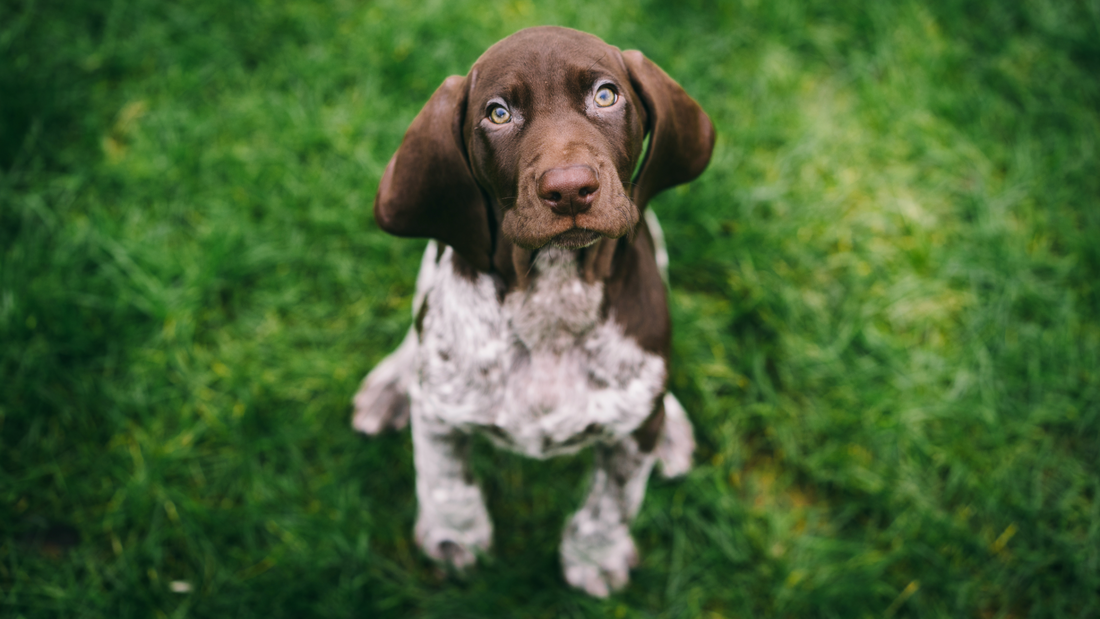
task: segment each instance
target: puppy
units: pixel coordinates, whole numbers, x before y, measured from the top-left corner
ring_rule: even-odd
[[[466,464],[470,434],[480,432],[496,445],[537,459],[573,453],[591,444],[597,451],[589,496],[566,526],[560,554],[567,582],[600,597],[625,585],[639,557],[628,529],[640,506],[652,465],[659,459],[667,477],[687,472],[694,447],[691,427],[679,403],[666,389],[670,344],[670,320],[659,258],[667,260],[654,217],[643,216],[648,199],[664,189],[695,179],[709,163],[715,136],[710,119],[680,86],[638,51],[622,51],[588,34],[555,26],[522,30],[487,49],[465,76],[447,77],[414,120],[381,179],[374,210],[379,227],[398,236],[430,238],[417,280],[412,326],[400,347],[368,374],[354,400],[353,427],[370,435],[411,422],[419,509],[415,538],[428,557],[463,569],[491,544],[491,524],[482,495]]]

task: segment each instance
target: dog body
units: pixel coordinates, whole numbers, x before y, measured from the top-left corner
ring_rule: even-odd
[[[465,77],[448,77],[414,121],[381,181],[374,213],[381,227],[398,235],[432,237],[418,276],[413,325],[401,346],[369,373],[355,399],[354,427],[369,434],[403,425],[411,416],[419,509],[415,537],[428,556],[462,568],[490,546],[491,526],[480,491],[465,463],[469,435],[480,431],[496,445],[538,458],[567,454],[595,444],[596,462],[589,498],[568,524],[562,546],[563,565],[568,582],[601,597],[624,585],[637,555],[628,527],[641,504],[649,472],[658,457],[667,476],[686,472],[694,445],[689,422],[675,399],[665,391],[671,333],[665,291],[657,261],[659,232],[653,217],[641,217],[647,200],[658,191],[698,176],[709,160],[715,134],[704,112],[670,78],[638,52],[622,52],[589,35],[563,28],[544,27],[524,30],[491,47]],[[651,145],[632,184],[647,134]]]
[[[552,247],[540,252],[533,263],[538,275],[527,289],[509,292],[501,303],[492,275],[482,274],[473,282],[456,274],[451,247],[440,251],[433,243],[425,256],[420,289],[424,299],[419,335],[409,343],[417,348],[415,368],[420,379],[410,384],[411,399],[424,409],[424,417],[463,431],[481,431],[497,445],[535,458],[569,454],[593,443],[625,439],[650,415],[655,399],[664,392],[665,364],[661,356],[642,350],[614,320],[602,319],[603,282],[586,283],[579,276],[575,252]]]

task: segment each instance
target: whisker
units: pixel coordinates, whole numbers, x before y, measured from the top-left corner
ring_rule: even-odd
[[[596,58],[594,62],[590,65],[586,71],[589,71],[597,64],[606,56],[606,52],[603,52],[600,56]]]

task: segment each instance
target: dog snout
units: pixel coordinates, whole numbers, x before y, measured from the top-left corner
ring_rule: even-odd
[[[549,169],[538,178],[536,190],[539,198],[554,212],[560,215],[574,215],[587,211],[595,201],[600,185],[598,174],[591,166],[582,164]]]

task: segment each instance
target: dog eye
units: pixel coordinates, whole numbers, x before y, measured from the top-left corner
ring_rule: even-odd
[[[511,121],[511,115],[509,111],[502,106],[497,105],[489,110],[488,117],[493,124],[505,124]]]
[[[618,96],[616,92],[609,87],[605,86],[599,89],[595,95],[594,100],[598,107],[609,107],[617,102]]]

